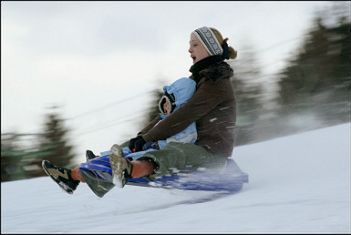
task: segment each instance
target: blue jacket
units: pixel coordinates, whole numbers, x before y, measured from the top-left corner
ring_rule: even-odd
[[[193,95],[196,89],[196,82],[190,78],[184,77],[177,80],[168,86],[164,86],[163,90],[169,94],[173,94],[175,99],[175,107],[173,111],[174,112],[186,103]],[[165,140],[159,140],[158,143],[160,149],[163,149],[167,143],[172,142],[195,143],[197,136],[196,124],[193,122],[187,127],[182,131],[170,137]],[[160,114],[161,120],[166,119],[168,115]]]
[[[179,79],[178,79],[169,86],[164,86],[163,90],[169,94],[173,94],[175,99],[175,107],[173,111],[174,112],[182,106],[192,97],[195,92],[196,88],[196,82],[190,78],[184,77]],[[170,137],[165,140],[160,140],[157,142],[160,149],[162,149],[170,142],[195,143],[197,138],[197,134],[196,123],[194,122],[190,124],[190,125],[180,132]],[[140,151],[138,152],[132,153],[128,147],[123,148],[124,156],[130,157],[134,160],[140,158],[145,152],[152,151],[156,150],[151,143],[149,148],[144,151]],[[165,119],[172,114],[166,115],[160,113],[160,122]]]

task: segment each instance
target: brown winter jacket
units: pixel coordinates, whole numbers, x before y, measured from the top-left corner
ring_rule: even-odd
[[[196,92],[190,100],[167,118],[161,121],[158,125],[154,126],[159,121],[158,117],[149,123],[139,134],[143,137],[145,141],[155,141],[165,139],[183,130],[190,124],[195,121],[196,123],[198,138],[195,144],[203,147],[210,152],[219,156],[227,157],[231,156],[234,145],[234,132],[236,121],[236,102],[230,79],[234,72],[226,62],[221,62],[209,66],[199,72],[199,78],[197,82]]]

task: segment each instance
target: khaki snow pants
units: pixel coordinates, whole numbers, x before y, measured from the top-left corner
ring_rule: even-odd
[[[209,152],[202,147],[194,144],[181,143],[175,142],[169,142],[165,148],[160,150],[147,152],[140,158],[138,160],[148,159],[152,159],[156,164],[158,166],[151,178],[168,174],[182,170],[193,170],[199,168],[219,168],[225,165],[227,158],[214,155]]]
[[[157,166],[155,173],[147,177],[151,180],[154,180],[155,178],[177,172],[179,170],[185,171],[188,170],[195,170],[200,167],[213,169],[223,167],[226,163],[227,158],[213,155],[203,148],[197,145],[172,142],[168,144],[164,149],[147,152],[137,160],[152,160]],[[106,173],[99,173],[101,174],[105,174],[105,179],[102,179],[96,176],[93,171],[82,171],[82,175],[89,187],[97,196],[102,197],[115,186],[112,183],[112,177]],[[126,142],[121,145],[123,147],[128,146],[128,142]]]

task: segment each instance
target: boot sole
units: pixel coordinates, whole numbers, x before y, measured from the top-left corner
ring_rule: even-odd
[[[42,167],[44,171],[53,181],[59,185],[61,189],[69,194],[73,194],[73,190],[68,186],[63,183],[63,182],[56,179],[48,172],[47,168],[46,163],[50,163],[51,164],[49,161],[45,160],[43,160],[42,163]]]
[[[124,171],[126,167],[126,161],[123,157],[123,154],[121,148],[117,145],[113,145],[111,149],[112,153],[110,156],[110,161],[112,172],[112,180],[114,185],[118,187],[123,188],[124,186],[123,182],[124,180]]]

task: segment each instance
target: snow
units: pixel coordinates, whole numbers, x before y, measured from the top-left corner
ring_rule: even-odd
[[[241,169],[249,174],[249,181],[238,194],[221,195],[214,192],[173,190],[126,186],[122,189],[115,188],[102,198],[96,197],[85,184],[81,184],[73,195],[66,194],[48,177],[1,183],[1,233],[8,233],[206,233],[350,233],[350,123],[349,123],[235,148],[233,156]]]

